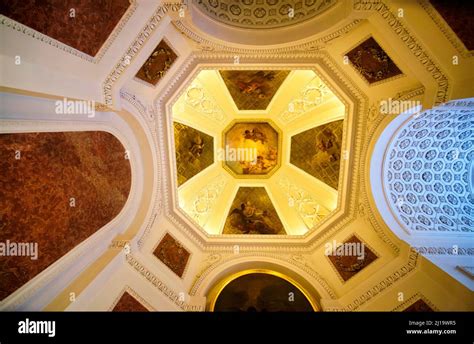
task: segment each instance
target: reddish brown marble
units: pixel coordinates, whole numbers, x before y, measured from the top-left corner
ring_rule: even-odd
[[[176,274],[181,278],[183,274],[190,256],[190,253],[175,239],[171,235],[167,233],[163,238],[155,250],[153,254],[159,259],[167,266]]]
[[[463,0],[430,0],[430,2],[433,6],[448,24],[458,37],[461,40],[468,50],[474,50],[474,2]]]
[[[393,77],[402,73],[401,71],[375,40],[371,37],[363,42],[346,54],[349,60],[353,65],[370,84]]]
[[[420,299],[402,311],[404,312],[434,312],[434,311],[426,302],[421,299]]]
[[[145,307],[137,300],[131,295],[127,292],[125,292],[120,299],[112,311],[115,312],[148,312],[149,310]]]
[[[177,57],[176,53],[170,48],[166,42],[162,40],[154,50],[145,62],[137,73],[136,77],[154,86],[158,83],[158,82],[165,74],[175,61]]]
[[[62,132],[58,133],[36,133],[0,134],[0,242],[29,242],[38,243],[39,256],[37,260],[33,260],[28,257],[0,256],[0,300],[6,297],[68,252],[117,216],[127,200],[131,184],[131,171],[129,161],[125,159],[124,146],[112,135],[105,132]],[[15,159],[15,151],[21,152],[20,160]],[[71,197],[75,199],[75,207],[70,206]]]
[[[359,259],[354,250],[351,250],[353,254],[341,255],[336,254],[328,255],[329,260],[330,260],[343,280],[346,281],[361,271],[375,260],[378,259],[374,252],[371,251],[367,245],[361,241],[354,235],[342,244],[347,245],[364,245],[364,252],[363,259]]]
[[[3,0],[0,6],[0,13],[14,20],[91,56],[95,56],[121,19],[130,5],[129,0]],[[71,17],[71,9],[75,9],[75,17]]]

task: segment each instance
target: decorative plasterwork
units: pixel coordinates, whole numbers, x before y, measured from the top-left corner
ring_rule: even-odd
[[[298,95],[293,98],[290,102],[287,109],[279,115],[279,119],[285,123],[289,123],[295,120],[313,109],[319,105],[323,102],[326,95],[330,94],[328,87],[324,84],[318,76],[314,77],[303,89],[299,91]]]
[[[15,31],[19,31],[26,35],[36,39],[46,44],[57,48],[65,52],[82,59],[95,64],[99,63],[107,51],[134,13],[138,5],[136,0],[130,0],[130,6],[125,13],[119,22],[95,56],[91,56],[78,50],[59,41],[30,28],[5,16],[0,13],[0,24]]]
[[[241,64],[234,68],[248,69],[247,64],[252,65],[253,61],[261,65],[267,61],[268,65],[275,62],[284,63],[298,60],[302,67],[307,63],[323,66],[324,74],[335,79],[344,92],[349,92],[355,104],[354,109],[355,113],[346,113],[345,117],[350,124],[344,136],[352,134],[343,140],[356,139],[355,145],[347,156],[342,162],[344,172],[352,159],[358,159],[358,150],[362,141],[360,128],[353,120],[359,121],[363,119],[364,107],[366,103],[366,99],[355,85],[346,78],[341,70],[325,52],[313,52],[309,54],[291,53],[283,60],[270,54],[247,56],[241,60]],[[165,133],[157,136],[163,141],[159,143],[162,147],[168,146],[164,140],[169,134],[169,117],[163,114],[171,111],[172,103],[168,100],[173,94],[176,100],[187,86],[179,83],[184,76],[188,76],[188,70],[194,70],[196,74],[202,69],[196,68],[200,61],[206,64],[206,69],[215,69],[215,67],[232,60],[234,55],[230,54],[196,53],[188,58],[168,86],[163,91],[155,103],[157,111],[162,114],[157,122],[157,132]],[[287,251],[299,247],[303,250],[311,250],[317,242],[326,238],[352,220],[350,215],[354,210],[355,194],[347,189],[347,196],[338,197],[338,209],[341,209],[343,200],[346,217],[342,216],[342,212],[335,211],[332,221],[337,221],[330,224],[329,217],[325,218],[320,225],[321,230],[316,233],[305,234],[299,238],[304,240],[294,241],[291,235],[276,246],[267,239],[257,246],[263,250],[282,250],[283,245]],[[167,218],[175,224],[177,228],[183,231],[200,246],[209,245],[223,251],[232,250],[232,245],[224,240],[216,240],[201,231],[197,231],[192,225],[177,209],[177,200],[166,171],[163,175],[165,179],[165,187],[162,193]],[[169,158],[167,150],[162,150],[162,166],[165,166]],[[256,247],[255,240],[259,241],[267,236],[257,234],[252,236],[254,242],[252,246]],[[356,172],[352,176],[351,185],[356,186],[358,177]],[[234,241],[244,239],[245,235],[235,235]],[[338,98],[343,99],[339,90],[332,90]],[[325,76],[321,80],[326,84],[330,83]],[[311,235],[311,239],[305,239]],[[345,140],[342,145],[346,145]],[[320,75],[319,71],[315,72]]]
[[[153,255],[155,256],[172,271],[178,276],[182,279],[190,257],[190,252],[179,242],[172,236],[167,232],[153,251]]]
[[[281,262],[282,265],[293,265],[296,269],[300,269],[306,273],[317,282],[319,287],[323,289],[331,299],[336,299],[337,295],[333,288],[328,283],[312,266],[308,261],[303,254],[296,252],[290,254],[287,252],[274,252],[251,251],[247,252],[241,252],[238,254],[233,253],[221,254],[215,252],[211,252],[204,261],[202,269],[198,272],[190,290],[188,295],[195,296],[201,288],[203,284],[209,276],[225,264],[239,259],[247,257],[257,261],[258,258],[274,260],[276,262]]]
[[[321,14],[333,6],[338,0],[308,0],[296,2],[287,0],[250,0],[236,1],[232,2],[223,0],[198,0],[192,4],[206,15],[222,23],[242,28],[253,29],[267,29],[295,25],[309,19]]]
[[[157,27],[158,27],[161,20],[169,10],[174,11],[178,11],[181,5],[178,3],[159,5],[151,17],[139,33],[135,39],[112,69],[111,71],[105,79],[103,85],[103,94],[104,98],[103,103],[107,105],[113,105],[113,84],[119,79],[122,74],[131,64],[131,63]]]
[[[182,95],[177,104],[180,105],[179,102],[183,102],[187,105],[192,107],[198,112],[204,116],[218,123],[224,123],[227,117],[222,110],[218,105],[215,99],[212,95],[202,84],[202,83],[195,79],[184,94]],[[185,111],[183,108],[181,111]]]
[[[194,199],[188,204],[180,205],[202,228],[205,225],[218,199],[227,183],[227,180],[222,173],[220,175],[213,179],[212,183],[206,185],[205,187],[198,191]]]
[[[376,11],[388,25],[392,30],[401,40],[417,59],[432,76],[435,80],[438,86],[438,89],[436,93],[435,104],[436,106],[445,102],[449,99],[449,81],[446,75],[442,72],[440,68],[432,59],[415,36],[410,33],[410,32],[390,9],[386,4],[381,1],[363,0],[357,0],[354,4],[354,9],[364,11]]]
[[[383,167],[383,187],[386,200],[398,221],[407,232],[416,232],[416,235],[456,235],[472,233],[474,229],[474,198],[469,189],[469,170],[474,158],[474,133],[472,129],[472,109],[445,110],[447,108],[439,107],[422,113],[406,121],[397,131],[386,150]]]
[[[279,187],[283,190],[288,200],[288,206],[292,208],[301,217],[308,229],[314,228],[323,218],[329,214],[329,211],[317,201],[306,191],[290,181],[287,176],[281,176],[278,182]]]
[[[399,253],[399,247],[395,244],[391,238],[391,235],[387,235],[374,214],[377,212],[375,205],[372,206],[369,201],[368,190],[370,190],[370,185],[365,173],[361,173],[361,186],[360,190],[361,194],[361,200],[358,207],[359,216],[367,219],[374,229],[386,244],[390,246],[393,251],[397,254]],[[360,160],[360,171],[367,171],[366,167],[370,157],[367,155],[370,144],[375,138],[376,130],[387,116],[388,115],[380,113],[380,100],[371,104],[368,111],[364,125],[368,129],[365,133],[364,146],[363,144],[362,156],[367,157]],[[424,87],[419,87],[396,94],[393,98],[394,100],[401,101],[411,100],[422,97],[425,91]]]
[[[149,270],[139,261],[134,257],[132,255],[128,254],[126,258],[127,263],[149,282],[172,302],[182,310],[185,311],[203,311],[203,306],[193,305],[188,303],[182,300],[182,296],[181,296],[173,290],[157,277],[154,273]]]
[[[309,42],[301,43],[280,48],[242,48],[234,46],[228,46],[220,43],[209,38],[203,37],[191,28],[189,28],[185,22],[180,20],[174,21],[172,22],[180,32],[193,41],[198,44],[198,48],[203,51],[217,51],[242,54],[251,54],[258,50],[258,51],[276,55],[277,56],[284,56],[287,54],[292,54],[296,52],[309,51],[309,52],[323,49],[326,46],[333,40],[338,38],[352,30],[360,24],[361,20],[358,19],[334,31],[330,34]]]
[[[388,276],[356,298],[350,303],[345,307],[345,310],[354,311],[358,309],[371,299],[379,294],[395,283],[399,280],[405,277],[416,268],[419,255],[416,251],[411,249],[409,253],[407,263]]]

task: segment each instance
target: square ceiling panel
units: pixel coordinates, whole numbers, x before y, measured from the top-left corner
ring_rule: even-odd
[[[155,86],[161,78],[162,79],[165,74],[173,64],[177,57],[176,53],[169,46],[163,39],[154,50],[142,66],[135,77],[149,84]]]
[[[388,55],[372,37],[370,37],[346,54],[352,64],[365,79],[370,84],[388,79],[389,78],[402,74],[401,70],[396,65]]]
[[[190,256],[190,252],[182,246],[183,245],[169,234],[167,232],[154,251],[153,254],[178,276],[182,277],[186,268]]]
[[[220,72],[225,84],[231,95],[236,105],[239,110],[266,110],[273,97],[288,75],[290,71],[280,70],[221,70]]]
[[[328,255],[328,258],[344,281],[348,280],[361,271],[379,257],[364,243],[356,236],[354,235],[337,247],[333,248],[332,254]]]

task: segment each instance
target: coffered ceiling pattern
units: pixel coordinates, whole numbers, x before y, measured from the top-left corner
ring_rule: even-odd
[[[212,18],[226,24],[244,28],[254,28],[264,29],[287,26],[296,24],[321,14],[335,4],[338,0],[302,0],[290,1],[286,0],[282,1],[274,0],[243,0],[242,2],[234,1],[212,0],[198,0],[194,5],[201,11]]]

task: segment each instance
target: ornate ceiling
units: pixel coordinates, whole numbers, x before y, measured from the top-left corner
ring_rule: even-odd
[[[319,222],[336,209],[339,185],[339,177],[343,148],[345,106],[313,70],[247,70],[235,69],[215,70],[209,69],[200,72],[193,78],[172,107],[174,130],[174,162],[176,169],[179,203],[181,209],[209,234],[303,234],[315,228]]]
[[[47,234],[37,241],[47,248],[46,263],[28,267],[4,264],[1,272],[17,278],[18,272],[28,276],[13,286],[1,279],[5,299],[0,302],[0,309],[91,310],[204,310],[211,289],[236,271],[267,269],[298,281],[291,285],[316,297],[316,310],[472,310],[472,245],[465,241],[472,223],[472,209],[465,206],[460,229],[465,235],[456,257],[434,240],[417,248],[394,233],[393,223],[385,220],[372,190],[375,146],[387,126],[400,116],[400,112],[382,113],[380,103],[389,99],[431,108],[452,100],[472,97],[472,21],[466,21],[438,1],[417,0],[405,6],[403,1],[377,0],[332,1],[302,0],[287,1],[253,0],[234,2],[203,0],[185,6],[174,0],[167,2],[103,2],[100,11],[86,1],[75,12],[91,9],[86,18],[78,16],[75,21],[53,12],[54,24],[30,0],[12,7],[38,13],[40,28],[22,13],[9,12],[0,18],[5,46],[19,48],[1,50],[2,61],[14,65],[17,55],[22,59],[21,67],[3,69],[2,130],[10,132],[76,128],[90,131],[70,147],[59,144],[41,150],[41,174],[34,174],[32,165],[11,181],[43,186],[43,179],[61,173],[76,181],[61,188],[100,197],[76,207],[77,226],[66,217],[32,218],[30,235]],[[425,209],[432,214],[407,218],[406,226],[423,231],[429,220],[457,235],[455,226],[440,225],[441,212],[449,213],[454,198],[472,201],[473,168],[469,136],[457,137],[461,161],[451,163],[449,173],[439,172],[438,156],[416,176],[404,172],[418,168],[410,148],[430,159],[431,151],[445,148],[447,136],[426,143],[394,141],[396,156],[375,158],[397,169],[399,155],[406,159],[400,173],[386,176],[394,197],[391,204],[393,213]],[[55,98],[92,99],[101,103],[96,118],[81,119],[53,112]],[[35,214],[36,201],[55,192],[37,187],[38,196],[22,190],[23,199],[1,207],[9,212],[5,218],[22,224],[16,206]],[[412,197],[399,189],[417,186],[411,177],[422,183],[421,198],[436,193],[441,205],[426,207],[425,202],[397,204],[398,196]],[[62,225],[53,234],[61,238],[53,249],[44,223],[55,225],[59,221],[73,223],[73,235],[66,235]],[[364,247],[364,257],[326,253],[325,245]],[[124,146],[94,141],[86,137],[100,130],[108,130],[118,137]],[[240,306],[262,308],[266,293],[263,289]],[[12,150],[8,143],[2,167],[15,171],[16,161],[10,160]],[[47,207],[64,207],[64,194],[49,197]],[[130,163],[113,159],[130,150]],[[451,131],[468,131],[461,123],[451,126]],[[70,291],[82,296],[74,302],[67,297]],[[256,154],[238,157],[239,149]],[[413,135],[424,135],[421,128],[412,128]],[[446,180],[442,190],[434,179]],[[459,169],[470,169],[470,174],[458,174]],[[437,259],[449,261],[449,266],[436,263]],[[468,180],[471,188],[457,188]],[[230,291],[246,298],[239,288]],[[24,145],[20,149],[26,152],[34,146]],[[63,157],[57,148],[71,153]],[[237,150],[233,157],[225,148]]]
[[[300,23],[323,13],[337,2],[337,0],[246,0],[239,1],[218,0],[197,0],[194,4],[205,14],[225,24],[243,28],[258,29],[265,29],[288,26]]]

